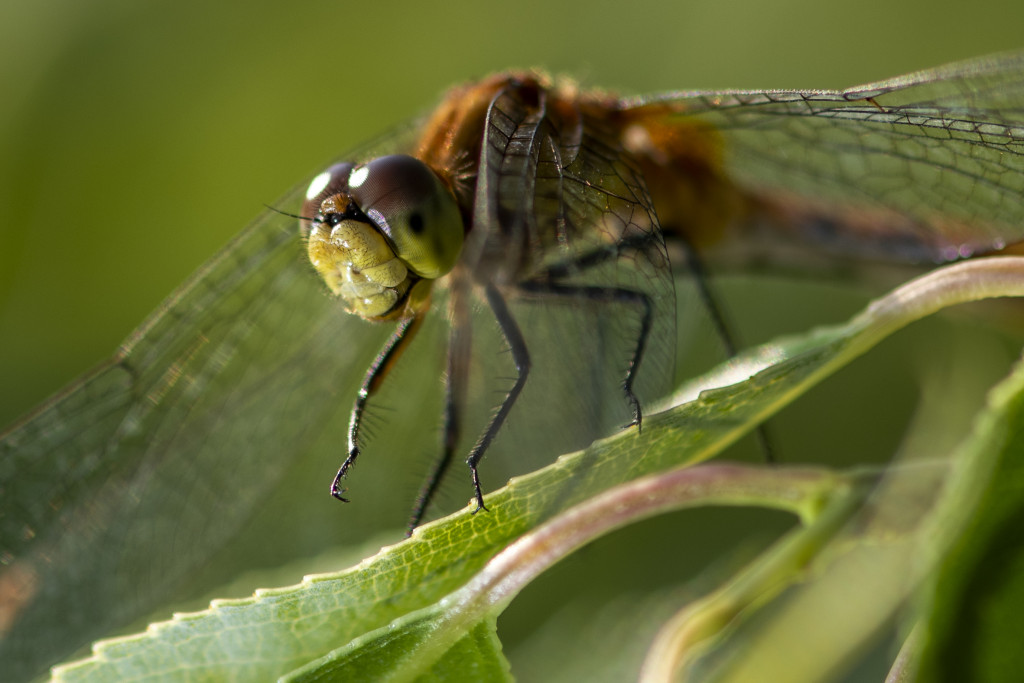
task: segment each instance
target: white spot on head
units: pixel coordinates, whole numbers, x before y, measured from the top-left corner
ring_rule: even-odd
[[[323,191],[331,180],[331,175],[329,171],[325,171],[313,179],[307,189],[305,197],[307,200],[311,200]]]
[[[360,165],[353,169],[349,177],[349,187],[358,188],[366,181],[368,174],[368,167],[365,165]]]
[[[389,237],[391,234],[391,229],[387,220],[387,219],[378,209],[366,209],[366,214],[376,226],[385,232]]]

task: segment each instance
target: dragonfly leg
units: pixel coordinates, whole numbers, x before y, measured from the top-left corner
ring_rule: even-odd
[[[359,433],[367,402],[377,391],[401,354],[406,349],[420,327],[424,317],[421,312],[409,317],[402,319],[368,370],[358,393],[351,412],[348,434],[348,454],[331,485],[331,495],[341,501],[348,502],[343,496],[344,490],[341,486],[341,482],[359,454]]]
[[[637,307],[642,310],[640,330],[637,335],[634,350],[628,365],[622,387],[627,401],[633,414],[633,419],[626,427],[635,425],[640,429],[642,422],[642,409],[633,389],[635,378],[644,354],[653,323],[654,305],[650,296],[643,292],[620,287],[607,287],[583,285],[574,285],[540,281],[529,281],[519,284],[519,289],[529,295],[548,297],[558,297],[602,303],[618,303]]]
[[[708,272],[696,249],[685,239],[680,239],[686,261],[686,266],[693,275],[698,297],[708,315],[725,352],[730,358],[736,356],[738,347],[735,335],[709,283]],[[771,464],[775,462],[774,448],[766,424],[762,423],[757,428],[755,432],[759,447],[767,463]]]
[[[509,346],[517,372],[516,380],[478,441],[469,454],[467,461],[471,471],[477,507],[475,511],[486,510],[484,503],[478,471],[478,463],[503,424],[524,386],[530,370],[531,362],[525,341],[501,293],[492,283],[486,287],[487,301]]]
[[[664,243],[660,234],[656,232],[649,232],[628,237],[615,244],[599,248],[550,265],[532,279],[519,284],[520,290],[533,295],[565,297],[605,303],[621,303],[638,307],[642,310],[640,330],[637,335],[636,344],[622,386],[625,396],[633,414],[633,419],[626,427],[636,425],[639,429],[642,424],[642,409],[633,389],[635,378],[653,326],[654,302],[650,296],[644,292],[623,287],[562,284],[559,280],[569,278],[610,261],[617,259],[630,252],[640,253],[664,250]]]
[[[445,396],[442,452],[421,489],[410,516],[406,536],[410,536],[421,521],[452,461],[461,432],[461,417],[463,413],[471,347],[471,325],[466,291],[454,285],[451,290],[453,300],[451,308],[452,323],[447,351],[447,376]]]

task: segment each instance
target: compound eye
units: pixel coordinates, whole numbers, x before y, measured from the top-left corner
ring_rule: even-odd
[[[308,237],[314,221],[330,222],[327,217],[321,214],[321,210],[324,200],[330,197],[347,192],[349,176],[356,164],[348,162],[333,165],[315,177],[307,188],[303,205],[300,215],[314,220],[300,220],[300,227],[303,235]]]
[[[394,247],[396,255],[417,275],[426,279],[435,279],[448,273],[456,263],[462,247],[465,231],[455,197],[451,191],[429,167],[415,157],[392,154],[352,168],[348,178],[348,193],[362,211],[377,227]]]

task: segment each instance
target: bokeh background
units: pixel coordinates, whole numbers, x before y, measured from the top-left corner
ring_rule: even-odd
[[[106,356],[182,280],[281,194],[353,145],[431,107],[448,85],[508,67],[536,66],[625,92],[724,87],[844,87],[1022,44],[1024,5],[1013,0],[939,0],[824,3],[808,0],[569,2],[522,0],[509,4],[457,1],[431,6],[418,2],[266,1],[239,3],[17,0],[0,4],[0,262],[0,424],[6,424]]]
[[[626,93],[705,88],[841,88],[977,55],[1023,46],[1024,4],[1016,0],[865,0],[838,4],[807,0],[567,2],[520,0],[512,4],[457,0],[445,3],[308,1],[227,3],[116,0],[0,2],[0,238],[0,427],[105,358],[184,279],[278,197],[360,142],[431,108],[448,85],[511,67],[535,66]],[[664,608],[660,594],[646,604],[616,592],[638,581],[636,567],[643,563],[643,583],[673,585],[680,573],[697,576],[729,547],[731,567],[791,522],[756,511],[688,511],[684,529],[671,517],[598,543],[551,572],[516,601],[501,623],[508,643],[519,640],[517,672],[530,681],[560,652],[545,652],[544,634],[607,623],[609,630],[622,626],[615,609]],[[896,447],[903,427],[932,380],[918,378],[922,367],[944,364],[976,378],[967,406],[1001,373],[1018,348],[972,323],[933,324],[887,344],[888,360],[873,360],[836,378],[828,400],[817,393],[775,423],[783,455],[811,452],[824,462],[862,462],[869,447],[884,457]],[[809,283],[781,284],[773,300],[789,306],[767,305],[741,284],[721,284],[732,295],[729,310],[748,342],[844,319],[867,299],[854,288],[809,290]],[[568,610],[538,629],[537,611],[548,614],[571,586],[578,602],[611,600],[602,621]],[[679,552],[669,562],[649,553],[650,539],[670,538]],[[874,412],[842,420],[843,403]],[[759,523],[764,536],[752,542],[741,533]],[[578,577],[597,566],[603,571],[584,582]],[[968,406],[955,418],[962,424],[974,410]]]

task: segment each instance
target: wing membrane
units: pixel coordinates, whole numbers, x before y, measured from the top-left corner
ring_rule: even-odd
[[[642,108],[668,104],[677,118],[705,123],[721,137],[724,172],[740,186],[762,197],[805,200],[891,225],[906,238],[901,246],[896,238],[843,241],[843,247],[871,256],[925,257],[940,261],[998,248],[1024,238],[1024,73],[1024,52],[964,62],[841,91],[725,91],[713,93],[679,93],[627,102],[627,107]],[[810,239],[828,239],[838,227],[834,222],[826,227],[809,225],[803,234]],[[927,245],[921,255],[911,250],[913,244]]]
[[[325,435],[341,445],[353,388],[372,356],[376,329],[348,314],[325,293],[304,259],[295,219],[269,212],[193,278],[103,367],[6,434],[0,442],[0,540],[6,565],[32,578],[32,595],[9,616],[16,624],[0,645],[0,661],[21,661],[27,651],[35,654],[41,664],[134,618],[174,592],[270,495],[283,472]],[[298,211],[299,199],[296,192],[280,206],[285,210]]]
[[[646,343],[638,376],[637,393],[643,405],[670,386],[674,356],[675,302],[672,275],[659,225],[641,173],[623,153],[615,134],[599,121],[583,117],[567,120],[545,110],[545,102],[520,93],[515,83],[495,97],[489,109],[476,189],[473,226],[466,249],[466,259],[479,281],[498,281],[522,332],[534,366],[528,383],[509,416],[509,428],[501,434],[490,452],[513,451],[516,457],[483,459],[482,474],[485,478],[502,466],[497,460],[522,461],[524,453],[562,452],[579,447],[626,424],[632,415],[622,385],[638,342]],[[484,387],[470,403],[488,413],[508,386],[508,367],[497,391]],[[652,309],[653,330],[643,332],[644,308],[636,294],[647,298]],[[474,346],[485,347],[487,334],[475,327]]]

